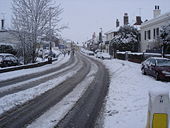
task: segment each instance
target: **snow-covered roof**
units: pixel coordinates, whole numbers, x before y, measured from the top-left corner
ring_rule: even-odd
[[[6,45],[15,46],[15,44],[4,42],[0,42],[0,45]]]
[[[5,53],[0,53],[0,56],[6,56],[11,55],[13,54]]]
[[[141,26],[142,25],[132,25],[139,31]]]
[[[105,33],[104,32],[105,35],[116,32],[118,31],[120,27],[115,27],[117,28],[112,29]]]
[[[160,15],[160,16],[147,21],[141,24],[141,28],[144,28],[148,26],[148,25],[151,26],[149,25],[154,25],[154,24],[162,22],[166,20],[170,20],[170,12],[169,12],[167,13],[166,13],[162,15]]]

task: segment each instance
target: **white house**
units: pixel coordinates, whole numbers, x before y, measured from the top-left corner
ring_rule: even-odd
[[[142,52],[146,52],[144,51],[149,50],[160,47],[160,40],[159,42],[158,38],[160,35],[160,31],[163,25],[164,26],[170,24],[170,12],[166,13],[162,15],[160,15],[161,13],[161,9],[160,11],[159,6],[155,6],[155,10],[153,10],[153,12],[154,18],[150,20],[143,23],[142,22],[140,33],[141,31],[141,41],[140,48]]]

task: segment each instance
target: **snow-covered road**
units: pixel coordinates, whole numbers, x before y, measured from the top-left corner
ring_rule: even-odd
[[[90,84],[95,77],[94,76],[96,73],[98,69],[97,65],[93,64],[91,68],[91,70],[83,81],[77,85],[78,86],[64,98],[58,103],[53,107],[45,113],[39,118],[27,127],[30,128],[53,128],[60,120],[64,118],[64,117],[73,107],[78,100],[84,93],[87,89]]]
[[[164,89],[166,90],[170,90],[170,82],[166,82],[156,81],[153,77],[147,76],[142,75],[140,68],[140,64],[133,63],[131,62],[114,59],[115,60],[104,60],[103,62],[109,70],[110,72],[111,81],[108,94],[106,98],[106,104],[104,114],[104,128],[144,128],[146,125],[147,118],[148,100],[148,92],[151,90],[160,90]]]
[[[77,71],[79,71],[82,65],[81,63],[78,68],[77,66],[77,68],[74,71],[67,73],[64,75],[60,76],[55,79],[50,80],[35,87],[27,89],[23,91],[20,91],[20,92],[8,95],[1,98],[0,99],[0,114],[1,114],[6,111],[7,111],[12,108],[17,107],[19,105],[21,105],[28,101],[33,99],[38,96],[39,96],[49,90],[55,87],[66,80],[67,79],[77,73]],[[10,86],[9,88],[11,89]],[[4,91],[4,88],[3,89]]]

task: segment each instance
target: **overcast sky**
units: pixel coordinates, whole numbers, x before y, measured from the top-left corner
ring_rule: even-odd
[[[152,19],[153,17],[153,10],[155,5],[159,5],[162,13],[170,12],[170,0],[55,0],[57,4],[62,4],[60,5],[64,8],[64,12],[61,16],[63,19],[61,23],[62,24],[67,24],[70,28],[65,30],[60,34],[65,38],[70,39],[76,41],[84,41],[91,38],[91,35],[95,32],[97,33],[101,30],[98,28],[103,28],[103,32],[106,32],[110,30],[115,28],[115,23],[118,18],[122,25],[123,18],[124,12],[128,13],[129,17],[129,21],[130,23],[134,23],[135,22],[135,18],[137,15],[141,15],[143,21],[147,19]],[[2,13],[5,13],[6,23],[6,27],[8,28],[10,27],[11,7],[11,1],[13,0],[0,0],[0,17],[2,17]]]

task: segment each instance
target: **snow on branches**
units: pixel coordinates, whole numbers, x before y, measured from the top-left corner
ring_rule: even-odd
[[[168,26],[162,26],[162,28],[161,32],[160,37],[163,41],[170,42],[170,24],[166,25]]]
[[[53,34],[56,32],[57,32],[64,28],[60,26],[59,25],[60,17],[59,17],[63,10],[60,6],[61,5],[56,5],[56,3],[53,3],[53,0],[13,0],[12,6],[13,12],[13,16],[12,21],[14,29],[14,30],[18,32],[18,36],[21,43],[23,54],[27,54],[25,52],[28,48],[27,46],[31,47],[30,50],[30,54],[32,58],[32,62],[34,63],[36,59],[37,53],[38,37],[40,37],[43,35],[50,35],[47,33]],[[22,56],[26,56],[28,55],[24,55]]]
[[[114,38],[113,38],[111,42],[114,47],[116,47],[117,50],[121,50],[123,51],[127,50],[132,51],[136,51],[137,49],[136,50],[139,40],[138,42],[139,37],[139,33],[137,29],[132,26],[128,25],[126,25],[121,27],[120,27],[117,33]]]

